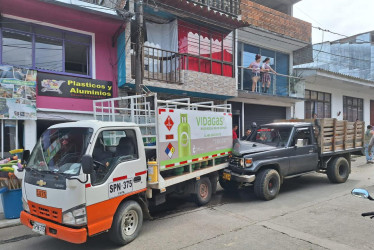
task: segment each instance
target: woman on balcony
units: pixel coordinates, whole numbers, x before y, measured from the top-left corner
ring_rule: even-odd
[[[252,70],[251,74],[252,78],[252,92],[255,92],[258,80],[259,80],[260,76],[261,69],[260,67],[261,55],[257,54],[255,57],[255,61],[250,64],[248,68]]]
[[[271,72],[275,74],[278,74],[270,67],[269,62],[270,64],[270,58],[267,57],[263,62],[262,68],[261,71],[263,72],[262,79],[262,91],[263,93],[267,93],[270,87],[271,81],[271,77],[269,72]]]

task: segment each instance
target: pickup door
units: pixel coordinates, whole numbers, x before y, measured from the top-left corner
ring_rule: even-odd
[[[299,127],[294,129],[294,132],[289,146],[294,148],[293,150],[289,150],[290,154],[290,165],[288,175],[293,175],[310,171],[316,170],[318,162],[318,157],[317,146],[312,135],[312,128],[308,126],[304,127]],[[303,146],[296,146],[298,138],[303,140]]]

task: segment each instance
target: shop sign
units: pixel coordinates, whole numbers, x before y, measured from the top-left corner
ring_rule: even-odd
[[[16,67],[7,65],[0,65],[0,119],[11,119],[34,120],[36,119],[36,85],[37,71],[25,68]]]
[[[37,77],[38,91],[38,95],[40,96],[63,97],[67,98],[90,99],[94,100],[97,99],[104,99],[113,97],[112,81],[106,81],[83,78],[76,77],[72,76],[66,76],[39,72]]]

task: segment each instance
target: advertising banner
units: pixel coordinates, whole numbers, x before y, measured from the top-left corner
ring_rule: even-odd
[[[0,65],[0,119],[21,119],[25,120],[29,119],[34,120],[36,119],[36,107],[35,103],[36,99],[36,83],[37,71],[25,68],[20,68],[12,66],[4,65]]]
[[[65,76],[53,74],[39,72],[37,77],[38,91],[38,95],[42,96],[61,97],[69,98],[90,99],[94,100],[97,99],[104,99],[113,97],[112,81],[106,81],[83,78],[76,77],[72,76]]]
[[[231,151],[233,142],[232,131],[232,116],[228,113],[224,113],[205,111],[170,109],[159,109],[158,124],[159,144],[158,142],[159,160],[161,169],[172,167],[179,163],[213,155],[219,155]]]

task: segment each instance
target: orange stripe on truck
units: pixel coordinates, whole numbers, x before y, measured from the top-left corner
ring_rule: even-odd
[[[66,241],[78,244],[86,242],[87,238],[87,229],[85,228],[71,228],[56,224],[52,222],[45,220],[42,219],[32,215],[24,211],[22,211],[20,217],[20,219],[21,223],[30,228],[34,228],[33,227],[31,223],[35,222],[35,221],[46,225],[46,232],[45,230],[46,235]],[[51,232],[56,232],[54,233]]]
[[[133,195],[138,193],[145,192],[146,188],[140,190],[120,196],[101,202],[91,205],[86,207],[87,215],[88,231],[88,235],[91,236],[96,234],[110,229],[112,224],[113,218],[117,209],[119,205],[125,198]]]

